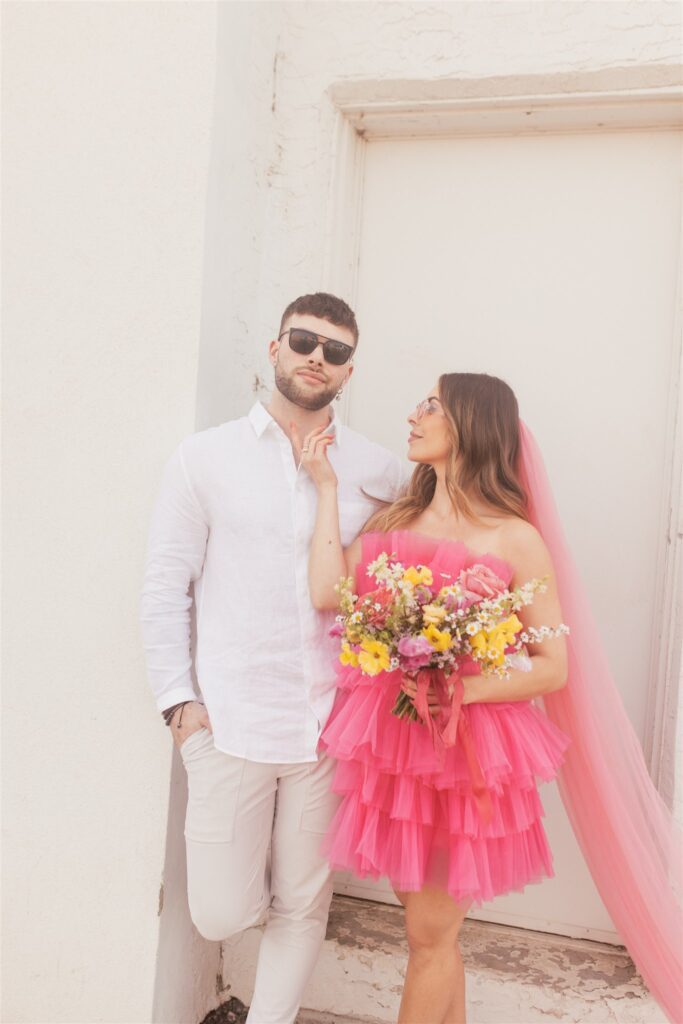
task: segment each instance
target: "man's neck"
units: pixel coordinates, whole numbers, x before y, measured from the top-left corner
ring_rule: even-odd
[[[269,402],[264,404],[266,409],[287,436],[291,439],[291,423],[295,422],[301,439],[313,431],[330,423],[333,417],[332,409],[329,405],[320,410],[310,411],[297,406],[284,397],[279,391],[275,390],[271,396]]]

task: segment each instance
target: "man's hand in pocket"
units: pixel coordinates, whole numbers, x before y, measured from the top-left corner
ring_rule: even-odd
[[[196,701],[192,701],[177,709],[171,721],[170,727],[175,745],[179,748],[186,739],[195,732],[204,726],[212,732],[207,711],[204,705]],[[180,719],[180,727],[177,726]]]

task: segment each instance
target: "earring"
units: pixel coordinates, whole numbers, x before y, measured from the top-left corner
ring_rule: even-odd
[[[335,398],[338,402],[340,400],[342,396],[343,389],[341,386],[335,397]]]

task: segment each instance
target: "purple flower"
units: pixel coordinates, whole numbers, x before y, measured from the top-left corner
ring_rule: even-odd
[[[433,600],[433,593],[427,586],[418,586],[415,591],[415,596],[419,604],[422,605],[429,603]]]
[[[415,671],[429,664],[434,654],[434,649],[425,636],[414,636],[402,637],[398,644],[398,650],[401,657],[401,666],[406,671]]]

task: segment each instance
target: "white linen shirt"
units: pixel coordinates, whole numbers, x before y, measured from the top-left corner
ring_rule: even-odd
[[[308,558],[318,500],[315,485],[305,470],[297,467],[289,439],[259,401],[247,416],[189,436],[180,444],[166,465],[151,525],[141,607],[141,622],[150,683],[160,711],[183,700],[197,699],[192,677],[190,584],[194,582],[197,638],[195,656],[196,676],[218,750],[253,761],[279,763],[317,761],[316,746],[334,702],[338,645],[327,635],[335,613],[314,610],[308,589]],[[342,544],[348,546],[377,506],[365,494],[393,501],[405,479],[407,469],[397,456],[333,420],[334,440],[327,452],[337,475]]]

